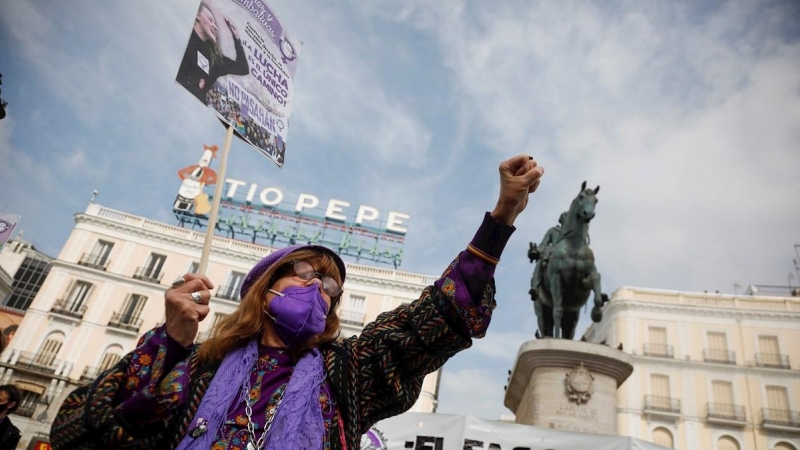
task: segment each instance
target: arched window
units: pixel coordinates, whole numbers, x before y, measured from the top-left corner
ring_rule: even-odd
[[[774,450],[797,450],[797,448],[791,444],[784,442],[779,442],[781,443],[777,443],[774,447]]]
[[[54,332],[49,334],[42,344],[39,350],[33,359],[33,365],[42,368],[48,369],[54,372],[57,368],[55,367],[56,363],[55,359],[59,353],[65,339],[65,335],[60,332]]]
[[[97,370],[97,374],[101,373],[116,364],[121,358],[123,351],[121,346],[116,344],[109,347],[103,355],[98,366]]]
[[[672,434],[667,428],[660,427],[653,430],[653,442],[658,445],[669,448],[674,448],[674,442]]]
[[[723,436],[719,438],[717,448],[719,450],[740,450],[740,447],[737,441],[733,438],[729,436]]]
[[[42,400],[46,387],[38,384],[18,380],[14,384],[20,389],[21,397],[17,409],[14,414],[25,417],[31,418],[34,416],[37,406],[42,403]]]

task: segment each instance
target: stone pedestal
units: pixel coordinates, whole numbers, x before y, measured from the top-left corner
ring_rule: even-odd
[[[633,371],[629,355],[605,345],[561,339],[542,339],[525,342],[520,348],[506,393],[504,403],[516,416],[516,423],[562,430],[604,434],[616,434],[616,391]]]

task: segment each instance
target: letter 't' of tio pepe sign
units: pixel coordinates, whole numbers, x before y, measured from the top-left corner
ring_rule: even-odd
[[[273,187],[260,188],[254,183],[249,184],[244,181],[228,178],[226,179],[227,189],[223,198],[234,199],[238,192],[241,196],[240,187],[248,187],[244,200],[251,204],[256,201],[267,207],[279,207],[284,199],[284,194],[280,189]],[[357,225],[372,225],[385,221],[385,230],[394,233],[405,235],[408,231],[404,221],[411,219],[408,214],[393,211],[389,211],[385,219],[381,217],[381,212],[375,207],[364,205],[359,205],[356,211],[353,222]],[[352,207],[349,202],[331,198],[327,203],[324,215],[326,219],[335,221],[344,222],[348,221],[348,208]],[[320,207],[320,199],[312,194],[300,193],[294,205],[293,210],[302,214]]]

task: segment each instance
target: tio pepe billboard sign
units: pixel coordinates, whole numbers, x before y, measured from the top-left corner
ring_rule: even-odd
[[[232,239],[244,240],[274,247],[281,243],[288,245],[310,243],[327,246],[343,256],[352,256],[357,262],[363,260],[399,266],[402,260],[404,240],[410,215],[394,211],[384,212],[370,205],[354,205],[348,201],[337,199],[322,200],[314,194],[287,195],[278,187],[265,187],[238,179],[227,178],[224,185],[216,231]],[[216,172],[209,165],[216,156],[216,146],[204,146],[204,151],[198,163],[179,170],[178,175],[182,182],[173,206],[173,210],[180,225],[186,227],[205,227],[211,210],[210,195],[205,192],[205,188],[218,182]]]

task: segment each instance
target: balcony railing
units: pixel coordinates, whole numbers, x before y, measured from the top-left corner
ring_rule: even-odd
[[[61,365],[62,361],[55,358],[53,354],[26,352],[20,352],[20,357],[15,365],[27,368],[37,371],[41,373],[54,374]]]
[[[354,325],[359,326],[363,326],[365,319],[365,314],[361,312],[344,310],[340,314],[340,322],[346,324]]]
[[[717,403],[707,403],[707,410],[708,414],[707,417],[710,421],[715,419],[728,422],[746,422],[745,408],[740,405]]]
[[[138,332],[144,320],[137,317],[139,316],[123,315],[119,312],[115,312],[112,316],[108,324],[108,326],[125,330],[131,331]]]
[[[240,301],[240,294],[239,285],[227,285],[223,286],[220,286],[216,293],[216,297],[229,300]]]
[[[647,395],[645,396],[644,409],[647,411],[662,412],[667,413],[680,414],[681,408],[681,404],[680,399],[668,397]]]
[[[723,350],[713,349],[704,349],[703,355],[704,361],[708,362],[728,364],[736,364],[735,353],[734,351]]]
[[[13,414],[24,417],[31,418],[32,418],[34,414],[36,409],[36,405],[24,405],[19,407],[18,407]]]
[[[159,272],[151,268],[147,267],[138,267],[133,277],[133,278],[154,283],[159,285],[164,272]]]
[[[107,257],[100,255],[84,253],[79,260],[78,264],[99,270],[105,271],[110,261]]]
[[[780,354],[762,353],[755,353],[756,365],[760,367],[775,368],[786,369],[790,369],[789,359],[787,355]]]
[[[666,358],[674,358],[673,346],[664,344],[649,344],[645,343],[644,346],[644,356],[650,356]]]
[[[762,410],[762,426],[768,427],[770,426],[800,429],[800,413],[797,411],[763,408]]]
[[[81,302],[78,303],[64,299],[57,299],[50,311],[52,312],[79,319],[82,319],[85,313],[87,306]]]
[[[94,366],[86,366],[81,374],[80,381],[89,382],[95,379],[99,373],[98,368]]]

